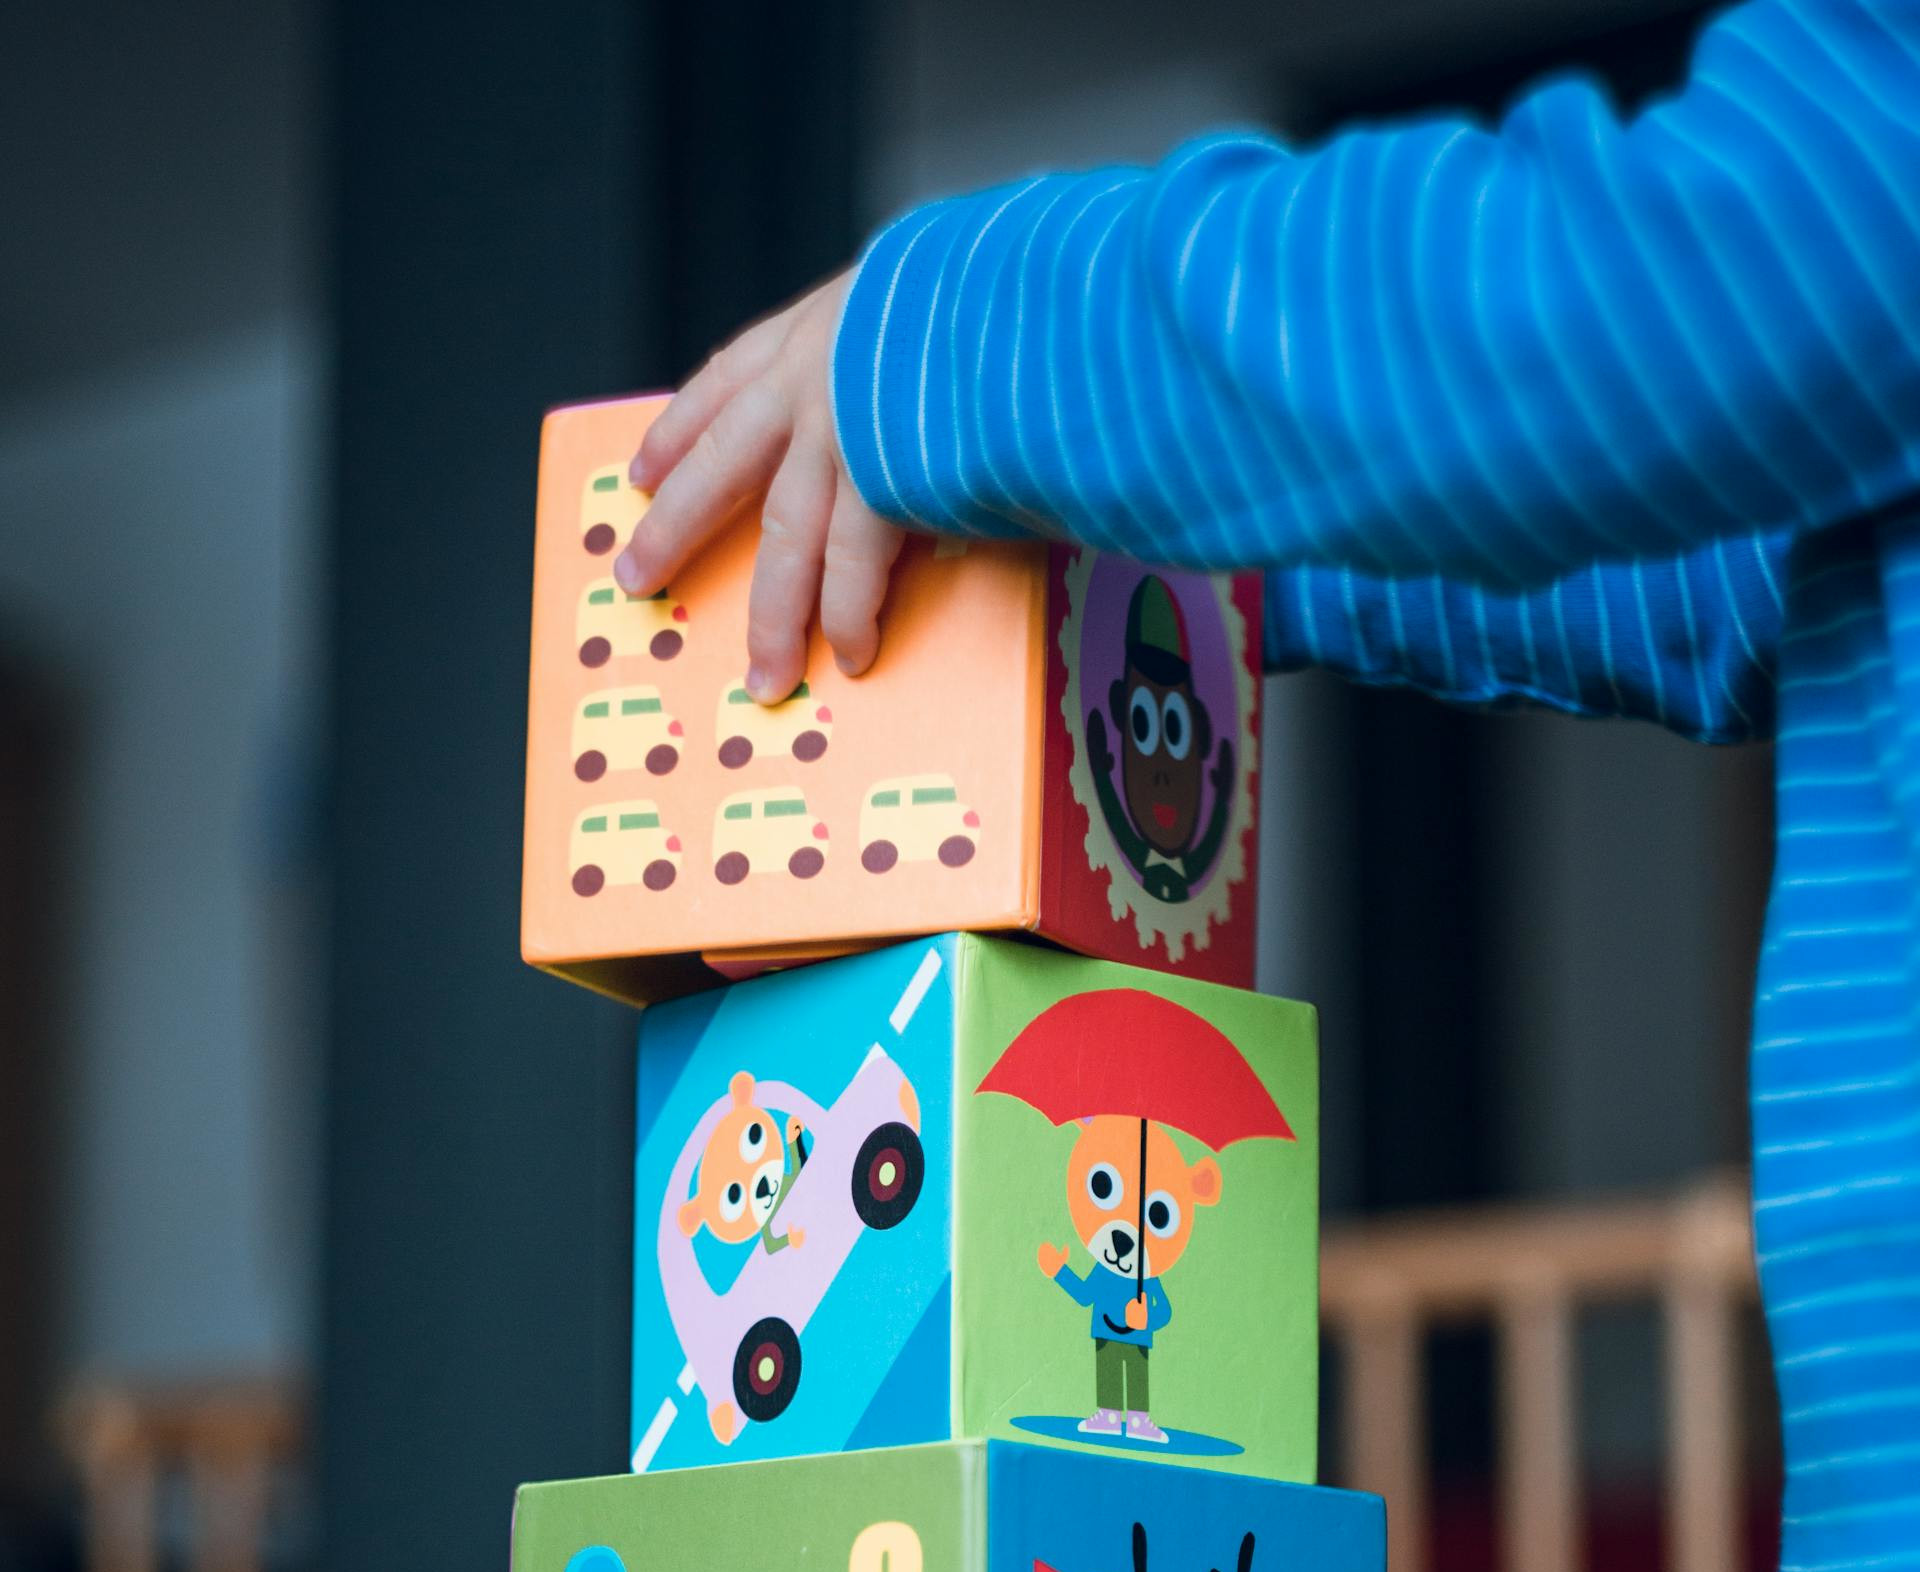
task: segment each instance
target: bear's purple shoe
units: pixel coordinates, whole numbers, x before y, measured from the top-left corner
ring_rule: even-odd
[[[1145,1410],[1127,1411],[1124,1420],[1124,1433],[1129,1440],[1166,1444],[1169,1440],[1167,1433],[1153,1422]]]
[[[1092,1416],[1080,1422],[1077,1428],[1081,1433],[1106,1436],[1118,1436],[1124,1434],[1125,1428],[1120,1410],[1099,1407]]]

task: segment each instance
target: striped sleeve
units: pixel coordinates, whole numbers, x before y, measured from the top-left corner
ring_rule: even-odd
[[[1912,494],[1920,478],[1920,68],[1920,0],[1748,0],[1704,31],[1687,88],[1627,122],[1592,83],[1562,79],[1524,99],[1495,131],[1448,118],[1348,133],[1307,152],[1255,135],[1213,136],[1159,166],[1048,176],[914,210],[874,238],[850,290],[836,344],[832,391],[842,447],[859,490],[882,514],[931,527],[990,534],[1060,534],[1150,560],[1214,567],[1321,565],[1397,577],[1444,576],[1501,590],[1543,585],[1596,559],[1671,558],[1719,537],[1825,524]]]
[[[1773,736],[1786,552],[1791,532],[1734,537],[1664,560],[1587,566],[1529,593],[1509,594],[1439,578],[1395,579],[1314,566],[1269,572],[1265,600],[1265,658],[1272,671],[1321,666],[1366,684],[1412,687],[1449,702],[1471,705],[1533,704],[1576,715],[1643,719],[1701,742],[1741,742]]]

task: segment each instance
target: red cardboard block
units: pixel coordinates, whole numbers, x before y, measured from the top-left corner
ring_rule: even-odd
[[[913,538],[894,569],[878,663],[859,679],[842,676],[816,631],[801,688],[769,709],[743,692],[747,598],[759,520],[743,517],[655,597],[627,597],[610,577],[613,555],[643,518],[650,498],[627,484],[627,464],[663,397],[576,404],[550,412],[543,429],[536,538],[522,933],[527,961],[637,1004],[702,985],[711,967],[733,977],[944,930],[1027,931],[1087,954],[1244,986],[1253,980],[1260,580],[1159,570],[1068,546]]]

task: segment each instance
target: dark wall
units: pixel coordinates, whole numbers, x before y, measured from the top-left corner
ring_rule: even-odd
[[[509,0],[463,8],[343,0],[332,34],[331,303],[336,344],[332,457],[332,914],[320,1453],[324,1565],[415,1572],[502,1564],[513,1486],[524,1480],[621,1471],[627,1456],[633,1015],[523,967],[517,956],[520,812],[536,441],[542,407],[565,399],[675,381],[717,331],[798,287],[851,249],[852,11],[848,4],[637,7],[624,0]]]

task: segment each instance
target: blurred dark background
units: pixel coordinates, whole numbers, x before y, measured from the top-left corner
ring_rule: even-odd
[[[675,382],[728,330],[850,258],[871,226],[916,199],[1048,166],[1157,158],[1189,134],[1233,121],[1312,139],[1347,121],[1449,108],[1487,114],[1546,69],[1599,70],[1630,101],[1677,80],[1703,9],[1656,0],[1298,0],[1291,5],[981,0],[654,5],[608,0],[493,0],[464,7],[344,0],[13,5],[0,23],[0,1024],[0,1572],[79,1565],[75,1469],[52,1416],[74,1382],[264,1376],[313,1394],[313,1428],[272,1553],[286,1567],[450,1569],[502,1564],[514,1483],[620,1470],[626,1455],[632,1018],[517,961],[518,834],[536,423],[552,401]],[[1602,1195],[1672,1184],[1742,1156],[1745,1003],[1767,855],[1767,754],[1695,749],[1643,728],[1466,714],[1309,675],[1269,683],[1262,984],[1322,1006],[1328,1222],[1423,1204]],[[1652,1326],[1625,1317],[1583,1336],[1584,1449],[1601,1477],[1640,1478],[1659,1442]],[[1486,1472],[1486,1349],[1463,1337],[1435,1350],[1445,1467]]]

